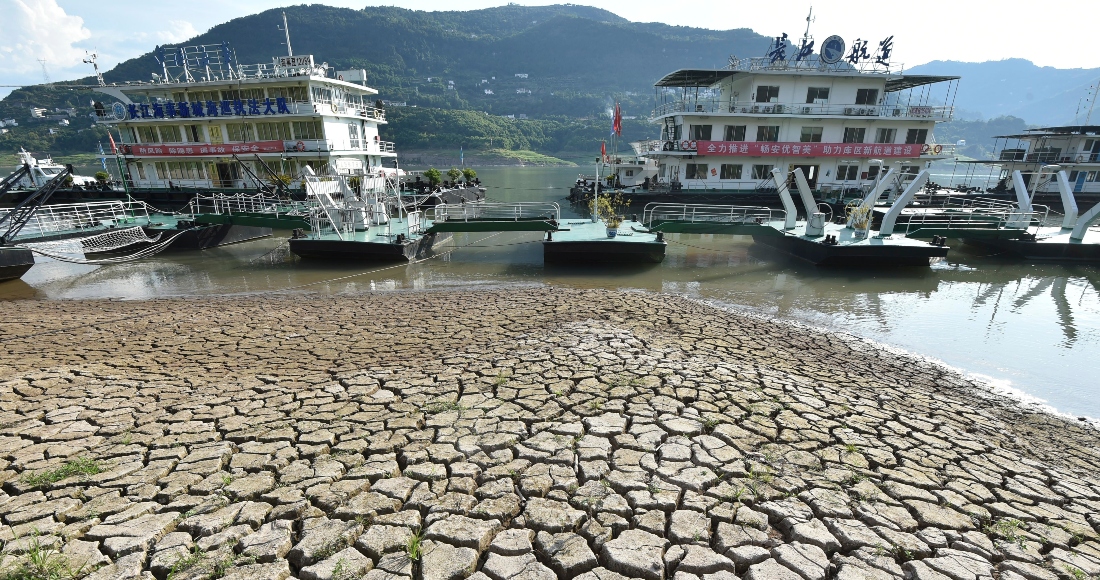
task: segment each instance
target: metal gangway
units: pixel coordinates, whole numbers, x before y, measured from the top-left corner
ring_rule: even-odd
[[[782,235],[781,229],[787,218],[787,211],[759,206],[736,206],[658,203],[646,204],[643,213],[642,224],[652,232],[733,235]]]
[[[242,194],[231,195],[220,194],[208,195],[196,195],[181,213],[190,215],[196,223],[215,224],[231,224],[288,229],[309,227],[309,215],[316,206],[314,201],[296,201],[284,199],[270,193]]]
[[[450,232],[537,231],[535,232],[558,231],[562,222],[560,206],[553,202],[479,202],[458,204],[440,204],[431,208],[427,214],[432,226],[425,229],[425,233]]]

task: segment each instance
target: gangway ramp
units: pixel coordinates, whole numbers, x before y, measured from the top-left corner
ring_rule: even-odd
[[[782,229],[787,217],[787,211],[764,207],[752,206],[725,206],[690,204],[651,203],[644,207],[642,224],[652,232],[729,235],[749,235],[754,236],[769,235],[784,236]]]
[[[423,233],[462,232],[492,232],[511,231],[550,232],[558,231],[561,223],[561,211],[558,203],[548,202],[480,202],[460,204],[440,204],[431,208],[429,219],[431,224]]]

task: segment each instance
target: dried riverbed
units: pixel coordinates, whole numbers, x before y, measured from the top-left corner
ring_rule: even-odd
[[[1024,409],[949,371],[875,348],[869,343],[719,310],[680,298],[651,294],[549,287],[506,291],[401,293],[384,295],[3,303],[0,345],[0,508],[4,557],[0,576],[44,564],[91,578],[262,579],[390,578],[589,578],[804,580],[881,578],[1041,580],[1100,576],[1100,436],[1088,425]]]

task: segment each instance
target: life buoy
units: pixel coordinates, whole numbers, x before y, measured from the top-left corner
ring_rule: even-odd
[[[697,148],[697,142],[693,140],[689,144],[689,149],[692,150],[696,150]]]
[[[684,140],[680,142],[680,146],[682,150],[687,150],[689,145],[689,141],[685,140]]]
[[[338,112],[337,111],[337,105],[334,103],[332,103],[331,106],[331,111],[334,113]]]
[[[298,140],[295,146],[295,149],[300,152],[304,152],[306,150],[306,146],[304,142],[305,141]]]
[[[943,146],[937,144],[933,149],[933,153],[936,155],[940,155],[943,150]]]

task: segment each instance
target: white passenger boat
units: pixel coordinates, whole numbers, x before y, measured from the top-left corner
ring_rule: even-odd
[[[707,202],[774,198],[773,168],[785,174],[800,168],[817,199],[843,199],[844,195],[861,198],[877,184],[881,173],[892,168],[909,181],[935,161],[953,157],[956,146],[935,141],[935,124],[953,119],[953,94],[959,77],[904,74],[902,65],[893,62],[893,36],[875,44],[860,39],[849,42],[838,36],[829,36],[817,47],[808,30],[798,43],[789,43],[787,34],[775,38],[766,56],[750,58],[730,57],[728,66],[718,69],[682,69],[667,74],[656,83],[657,106],[649,119],[659,127],[660,138],[633,143],[634,151],[656,167],[656,175],[632,198]]]

